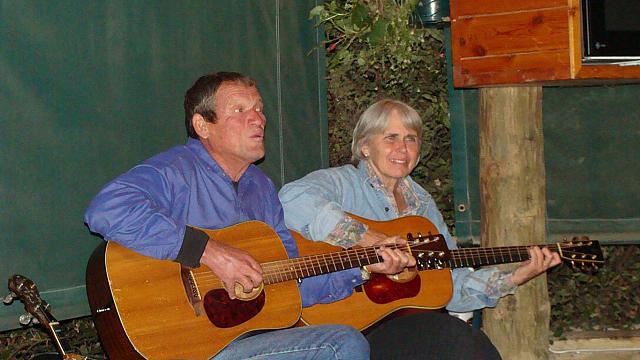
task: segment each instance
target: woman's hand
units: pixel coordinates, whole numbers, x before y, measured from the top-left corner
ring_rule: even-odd
[[[363,236],[362,240],[355,245],[364,247],[371,246],[382,245],[378,250],[377,254],[381,258],[381,262],[367,266],[367,271],[390,275],[402,272],[406,268],[416,266],[415,258],[402,247],[396,249],[395,246],[389,247],[383,245],[403,245],[407,243],[406,240],[398,236],[389,237],[373,230],[369,229]]]
[[[511,276],[511,282],[515,285],[521,285],[533,278],[544,272],[548,269],[561,263],[561,260],[558,254],[549,250],[549,249],[545,247],[541,249],[536,246],[533,247],[529,248],[530,259],[524,262],[515,270]]]

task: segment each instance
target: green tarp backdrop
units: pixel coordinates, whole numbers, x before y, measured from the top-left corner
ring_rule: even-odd
[[[640,137],[640,107],[636,104],[640,98],[640,85],[618,85],[614,86],[571,87],[544,87],[543,92],[543,121],[547,211],[547,242],[558,242],[567,237],[586,235],[609,244],[640,243]],[[479,243],[480,225],[478,90],[456,90],[449,92],[452,132],[454,194],[456,213],[456,234],[462,241]]]
[[[319,1],[278,0],[178,1],[10,1],[0,0],[0,293],[7,292],[6,279],[18,272],[35,281],[44,299],[52,304],[53,314],[62,319],[88,314],[84,284],[85,268],[88,257],[100,240],[91,235],[83,223],[83,213],[90,200],[105,183],[134,165],[158,152],[185,141],[182,102],[185,90],[202,74],[222,70],[240,71],[256,78],[263,96],[267,118],[267,157],[260,165],[279,186],[312,170],[327,165],[326,112],[323,55],[311,51],[322,37],[307,14]],[[0,330],[19,327],[18,315],[24,312],[17,300],[12,306],[0,306]]]

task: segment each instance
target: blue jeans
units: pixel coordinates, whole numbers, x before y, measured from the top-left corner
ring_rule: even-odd
[[[235,340],[211,360],[236,360],[241,359],[296,360],[300,359],[329,360],[369,360],[369,344],[363,335],[352,327],[340,325],[322,325],[316,326],[300,327],[267,332]]]

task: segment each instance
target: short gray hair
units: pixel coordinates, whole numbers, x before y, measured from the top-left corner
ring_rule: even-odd
[[[418,144],[422,143],[422,121],[417,111],[405,103],[401,101],[390,99],[383,99],[368,107],[361,115],[353,131],[352,146],[352,161],[358,161],[365,158],[362,152],[362,148],[368,141],[372,135],[383,133],[388,124],[388,118],[390,114],[396,111],[400,114],[401,120],[404,126],[415,131],[418,136]]]

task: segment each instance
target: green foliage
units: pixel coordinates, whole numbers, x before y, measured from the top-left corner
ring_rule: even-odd
[[[449,224],[453,225],[450,134],[447,97],[447,84],[442,30],[421,27],[414,12],[418,0],[382,0],[374,1],[356,0],[338,1],[334,0],[311,9],[310,16],[325,26],[326,36],[328,95],[329,148],[330,165],[335,166],[349,163],[351,155],[350,148],[352,130],[360,113],[377,100],[388,97],[404,101],[416,109],[423,119],[424,132],[420,162],[412,174],[413,178],[433,195]]]
[[[554,268],[549,275],[549,293],[552,306],[551,311],[551,330],[554,336],[559,337],[565,332],[576,329],[585,330],[607,330],[620,329],[627,330],[640,328],[640,248],[637,244],[627,246],[607,246],[603,247],[606,264],[594,274],[582,273],[566,266]]]
[[[420,163],[411,175],[434,196],[448,223],[453,226],[450,132],[447,98],[447,83],[444,54],[443,34],[441,30],[421,28],[412,16],[417,0],[333,0],[311,10],[310,15],[325,26],[326,34],[330,162],[333,167],[350,162],[351,131],[360,112],[375,101],[385,97],[390,97],[405,101],[416,109],[423,118],[424,134]],[[607,264],[595,274],[585,274],[565,266],[553,269],[548,276],[551,305],[551,329],[555,337],[571,329],[598,330],[639,328],[640,324],[640,248],[636,246],[608,246],[603,248]],[[0,359],[22,359],[34,354],[56,350],[47,335],[41,330],[30,328],[0,333]],[[63,322],[63,336],[69,343],[74,352],[96,359],[105,359],[91,317]]]
[[[37,354],[56,352],[56,348],[48,334],[42,327],[37,326],[1,333],[0,334],[0,359],[28,359]],[[61,333],[59,337],[61,341],[66,341],[69,347],[74,354],[88,357],[92,359],[107,359],[103,353],[92,319],[88,317],[69,321],[61,322]]]
[[[352,129],[358,116],[367,106],[384,97],[390,97],[402,100],[413,106],[422,116],[425,135],[422,144],[421,161],[412,174],[413,178],[433,195],[449,225],[453,226],[450,132],[447,98],[447,83],[444,54],[443,34],[441,30],[421,28],[414,19],[413,11],[418,1],[384,0],[332,0],[313,9],[309,15],[325,26],[326,38],[330,166],[348,163],[351,157],[350,146]],[[551,329],[555,337],[573,328],[583,330],[639,327],[640,256],[637,246],[605,247],[607,265],[594,274],[585,274],[565,266],[552,270],[548,277],[552,308]]]

